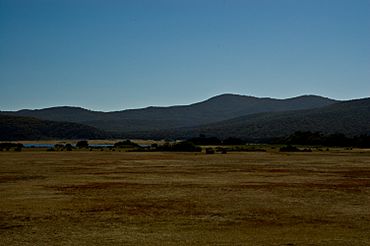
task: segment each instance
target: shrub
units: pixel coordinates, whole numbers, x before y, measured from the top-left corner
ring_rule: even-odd
[[[220,145],[222,144],[221,140],[215,137],[206,137],[203,135],[199,136],[201,137],[193,138],[192,138],[187,141],[194,143],[196,145]]]
[[[64,146],[63,144],[55,144],[54,147],[55,150],[63,150]]]
[[[14,149],[16,151],[21,151],[24,146],[23,144],[19,143],[0,143],[0,146],[1,152],[4,148],[7,151],[11,151],[9,150]]]
[[[173,151],[188,152],[200,152],[201,150],[201,148],[193,143],[188,141],[181,141],[183,142],[175,143],[172,147]]]
[[[130,148],[139,147],[139,145],[129,140],[123,140],[125,141],[116,142],[113,147],[116,148]]]
[[[23,147],[24,147],[24,145],[19,143],[17,144],[16,145],[14,149],[16,152],[21,152]]]
[[[169,151],[188,152],[201,152],[201,147],[197,146],[193,143],[189,141],[184,141],[173,144],[171,144],[168,142],[162,145],[160,145],[154,150],[159,151]]]
[[[88,148],[89,146],[88,141],[84,140],[82,141],[78,141],[76,145],[77,148]]]
[[[72,151],[73,147],[71,144],[66,144],[64,147],[65,150],[68,151]]]
[[[206,154],[214,154],[215,152],[213,148],[206,148]]]
[[[225,145],[242,145],[246,143],[241,139],[232,137],[231,137],[228,138],[223,141],[224,146]]]
[[[157,143],[153,143],[152,145],[151,143],[151,148],[155,148],[154,149],[158,148],[158,144]]]
[[[280,148],[280,152],[299,152],[300,150],[298,148],[291,145],[288,145]]]

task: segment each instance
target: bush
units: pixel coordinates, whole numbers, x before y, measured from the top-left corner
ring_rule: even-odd
[[[318,145],[322,144],[325,138],[325,136],[319,132],[302,131],[298,131],[286,138],[285,142],[288,144],[308,145]]]
[[[285,138],[275,139],[272,143],[294,144],[301,145],[319,145],[323,146],[344,147],[349,147],[370,148],[370,136],[365,134],[365,135],[356,136],[352,137],[347,136],[341,133],[337,133],[326,135],[319,132],[310,132],[308,131],[304,132],[298,131],[293,134]]]
[[[299,152],[300,150],[298,148],[291,145],[288,145],[280,148],[280,152]]]
[[[154,150],[159,151],[168,151],[187,152],[201,152],[201,147],[197,146],[193,143],[189,141],[184,141],[173,144],[171,144],[168,142],[162,145],[160,145]]]
[[[14,149],[16,151],[21,151],[24,146],[23,144],[19,143],[0,143],[0,148],[2,152],[4,148],[7,152],[8,151],[12,149]]]
[[[220,145],[222,144],[221,140],[215,137],[206,137],[203,135],[199,136],[201,137],[193,138],[192,138],[187,141],[194,143],[196,145]]]
[[[214,154],[215,152],[213,148],[206,148],[206,154]]]
[[[286,145],[288,146],[282,147],[280,148],[280,152],[312,152],[312,150],[310,148],[306,148],[302,150],[301,150],[298,148],[291,145]]]
[[[183,142],[175,143],[173,146],[173,151],[188,152],[200,152],[201,150],[201,148],[197,146],[193,143],[188,141],[181,141]]]
[[[231,137],[228,138],[223,141],[224,146],[225,145],[242,145],[246,143],[241,139],[232,137]]]
[[[82,141],[78,141],[76,145],[77,148],[88,148],[89,146],[88,141],[84,140]]]
[[[66,144],[64,147],[65,150],[68,151],[72,151],[73,147],[71,144]]]
[[[216,152],[221,152],[219,153],[226,152],[227,152],[228,148],[221,147],[217,147],[215,148]]]
[[[125,141],[116,142],[113,147],[116,148],[131,148],[140,147],[139,145],[129,140],[123,140]]]
[[[56,150],[63,150],[64,149],[64,145],[62,144],[55,144],[53,149]]]
[[[157,143],[153,143],[152,145],[151,143],[151,148],[155,148],[154,149],[158,148],[158,144]]]

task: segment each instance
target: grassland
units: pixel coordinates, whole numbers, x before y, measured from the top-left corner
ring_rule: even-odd
[[[0,245],[190,245],[370,245],[370,152],[353,150],[347,151],[338,151],[303,153],[253,152],[206,155],[201,153],[135,153],[99,151],[47,152],[46,151],[0,152]]]

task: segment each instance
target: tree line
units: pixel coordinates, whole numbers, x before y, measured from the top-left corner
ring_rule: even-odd
[[[363,135],[350,137],[343,134],[339,133],[330,134],[326,135],[319,132],[302,131],[298,131],[293,134],[287,137],[272,140],[271,143],[284,144],[306,145],[315,146],[341,147],[348,147],[369,148],[370,146],[370,135]]]

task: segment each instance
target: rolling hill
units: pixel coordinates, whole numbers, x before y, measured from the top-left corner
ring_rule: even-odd
[[[57,121],[65,121],[79,123],[98,128],[105,131],[120,133],[129,133],[141,131],[155,131],[176,128],[196,126],[231,119],[237,117],[266,112],[277,112],[317,108],[333,104],[338,101],[318,96],[308,95],[285,99],[260,98],[248,96],[229,94],[218,95],[205,101],[188,105],[164,107],[151,107],[110,112],[104,112],[92,111],[77,107],[57,107],[34,110],[22,110],[14,112],[2,112],[5,114],[19,116],[33,117],[44,120]]]
[[[54,139],[93,139],[108,138],[110,135],[102,131],[90,126],[86,126],[81,124],[76,123],[64,122],[59,122],[42,120],[30,117],[26,117],[12,116],[0,114],[0,141],[25,140]]]
[[[210,136],[215,136],[220,138],[233,137],[237,137],[247,139],[266,139],[286,136],[298,131],[303,131],[320,132],[325,134],[342,133],[348,136],[354,136],[364,134],[370,135],[370,98],[361,99],[339,102],[325,107],[307,110],[303,110],[279,112],[261,113],[238,117],[233,119],[194,127],[171,129],[165,131],[133,133],[132,136],[139,137],[174,138],[187,138],[199,136],[199,134],[204,134]]]
[[[151,107],[140,109],[111,112],[98,112],[76,107],[59,107],[36,110],[22,110],[14,112],[1,112],[0,117],[0,140],[57,139],[66,139],[127,138],[181,139],[199,136],[201,134],[222,138],[233,137],[248,139],[267,139],[286,136],[298,131],[321,132],[325,134],[342,133],[351,136],[366,134],[370,134],[370,98],[352,100],[348,101],[338,101],[316,96],[304,96],[287,99],[258,98],[238,95],[224,94],[199,103],[183,106],[161,107]],[[101,129],[110,130],[110,134]]]

